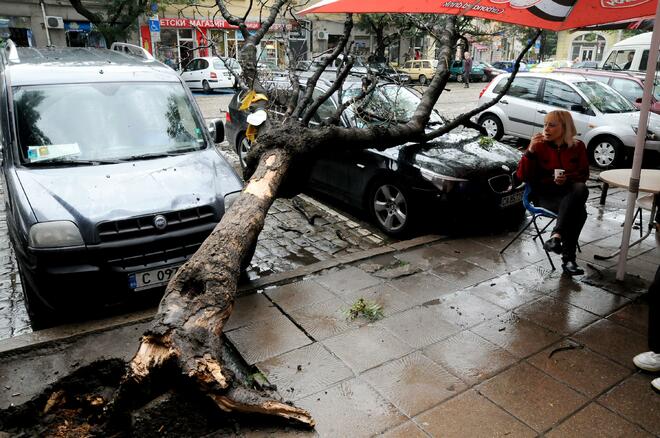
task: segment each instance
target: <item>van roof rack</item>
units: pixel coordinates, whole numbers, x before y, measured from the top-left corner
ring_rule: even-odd
[[[110,50],[128,54],[134,56],[142,58],[146,60],[154,60],[154,58],[147,50],[142,47],[127,43],[115,42],[111,45]]]

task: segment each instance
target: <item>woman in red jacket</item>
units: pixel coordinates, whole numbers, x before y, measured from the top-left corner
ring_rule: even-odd
[[[552,111],[545,116],[543,133],[535,134],[519,164],[517,171],[517,176],[531,186],[531,194],[537,205],[559,214],[551,236],[544,244],[545,249],[562,255],[562,267],[564,272],[570,275],[580,275],[585,272],[576,264],[576,248],[579,235],[586,220],[587,215],[585,206],[588,195],[586,183],[589,176],[589,167],[586,148],[583,142],[575,139],[576,129],[570,113],[566,111]]]

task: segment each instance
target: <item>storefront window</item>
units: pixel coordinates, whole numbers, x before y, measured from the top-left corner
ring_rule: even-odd
[[[157,51],[157,58],[163,63],[176,70],[179,68],[179,61],[177,37],[177,29],[161,29],[160,42],[156,43]]]
[[[105,38],[99,32],[94,30],[90,22],[70,21],[65,21],[64,25],[67,47],[86,47],[107,48]]]
[[[226,41],[228,36],[226,31],[220,30],[215,30],[213,29],[209,31],[209,37],[210,41],[215,49],[215,54],[218,56],[227,57],[227,46]]]
[[[35,46],[35,43],[30,25],[30,17],[4,17],[0,16],[0,40],[5,40],[9,38],[19,47],[31,47]]]

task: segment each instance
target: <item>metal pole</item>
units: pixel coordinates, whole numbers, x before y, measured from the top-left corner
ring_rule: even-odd
[[[51,47],[52,45],[49,32],[48,24],[47,22],[44,1],[42,0],[40,2],[44,23],[44,27],[46,34],[48,47]]]
[[[660,47],[660,33],[654,25],[649,53],[644,85],[644,89],[637,133],[627,201],[627,207],[621,244],[621,249],[617,268],[616,279],[622,281],[625,276],[625,271],[628,252],[636,199],[637,199],[640,180],[641,168],[645,142],[647,132],[649,111],[654,84],[658,55],[658,51]],[[658,2],[656,8],[655,21],[656,25],[660,23],[660,2]]]

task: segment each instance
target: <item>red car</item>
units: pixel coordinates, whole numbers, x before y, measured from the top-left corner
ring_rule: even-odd
[[[644,82],[644,76],[634,74],[622,71],[610,71],[591,69],[560,68],[554,71],[572,73],[581,75],[597,81],[603,82],[613,88],[639,108],[641,106]],[[656,83],[654,87],[651,104],[651,111],[660,115],[660,84]]]

